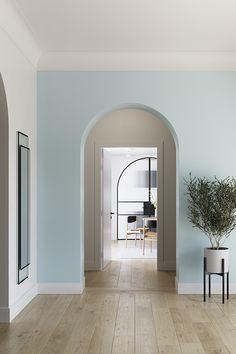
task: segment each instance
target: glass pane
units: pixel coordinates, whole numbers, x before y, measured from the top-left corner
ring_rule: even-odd
[[[121,214],[128,214],[133,215],[142,214],[143,216],[143,203],[119,203],[118,206],[118,213]]]
[[[28,255],[28,199],[28,150],[24,147],[20,147],[20,221],[20,246],[19,244],[20,250],[20,267],[21,269],[27,266],[29,262]]]
[[[143,159],[138,161],[137,161],[132,164],[126,169],[121,177],[119,185],[119,201],[148,201],[148,185],[146,184],[145,177],[148,170],[148,159]]]
[[[19,269],[18,274],[18,283],[20,283],[27,278],[28,278],[29,274],[29,267],[27,267],[22,270]]]

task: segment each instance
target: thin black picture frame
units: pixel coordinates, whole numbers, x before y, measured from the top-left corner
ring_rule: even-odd
[[[20,284],[29,277],[29,272],[28,268],[30,264],[30,182],[30,149],[28,145],[29,136],[19,131],[17,133],[18,140],[18,147],[17,145],[18,152],[17,156],[18,164],[18,244],[17,263],[18,263],[17,267],[18,271],[17,282],[18,286]],[[22,267],[21,262],[21,243],[22,239],[21,230],[21,201],[22,197],[21,190],[21,153],[22,149],[27,150],[27,260],[26,264]],[[26,144],[23,144],[19,141],[21,136],[25,137],[27,140]],[[20,272],[26,270],[27,270],[26,275],[22,278],[20,278]]]
[[[29,156],[30,150],[29,148],[22,145],[19,145],[18,154],[18,202],[19,200],[18,207],[18,267],[21,271],[30,265],[30,258],[29,251],[30,247],[29,242],[30,242],[29,233],[29,210],[28,206],[29,202],[27,200],[27,253],[27,263],[22,267],[21,247],[22,239],[22,232],[21,225],[22,227],[21,218],[21,203],[22,199],[21,182],[22,182],[21,177],[21,167],[22,169],[21,162],[21,153],[22,149],[28,150],[27,151],[27,183],[28,181],[29,173]],[[27,184],[27,199],[29,199],[29,184],[28,182]]]

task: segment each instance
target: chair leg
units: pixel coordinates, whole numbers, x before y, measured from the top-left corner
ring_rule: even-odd
[[[139,231],[139,243],[141,243],[141,231]]]
[[[140,247],[142,250],[142,240],[143,234],[144,233],[140,232]]]

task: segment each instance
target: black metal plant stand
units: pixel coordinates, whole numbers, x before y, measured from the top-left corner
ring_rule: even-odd
[[[220,273],[208,273],[207,271],[207,260],[205,256],[204,258],[204,262],[203,282],[204,293],[203,295],[204,303],[206,300],[206,275],[208,274],[209,280],[208,278],[209,284],[209,299],[211,296],[211,275],[214,274],[218,275],[222,277],[222,302],[224,305],[225,299],[225,275],[226,273],[227,281],[227,301],[229,298],[229,271],[227,272],[225,272],[225,261],[223,258],[221,261],[222,272]]]

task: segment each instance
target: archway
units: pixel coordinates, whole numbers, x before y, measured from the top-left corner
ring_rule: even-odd
[[[163,169],[163,173],[159,180],[161,191],[158,203],[162,206],[159,212],[159,225],[160,243],[158,270],[175,270],[176,264],[176,218],[178,198],[176,185],[177,181],[176,163],[177,143],[175,132],[166,119],[156,111],[148,107],[140,105],[128,105],[125,107],[121,107],[95,118],[93,122],[84,135],[84,152],[82,148],[82,153],[84,157],[82,169],[84,172],[81,183],[81,193],[85,189],[81,207],[82,213],[81,217],[82,225],[81,230],[85,238],[85,270],[97,270],[101,269],[100,258],[101,250],[100,219],[100,202],[101,198],[100,187],[100,152],[102,147],[157,147],[158,151],[159,170]]]
[[[9,166],[8,159],[9,150],[8,117],[7,102],[6,95],[2,78],[0,73],[0,172],[1,170],[0,177],[0,235],[0,282],[1,286],[0,299],[0,322],[8,322],[9,320],[8,301],[9,303],[8,284],[8,217],[8,170]]]

